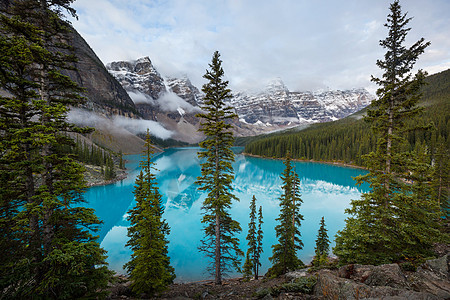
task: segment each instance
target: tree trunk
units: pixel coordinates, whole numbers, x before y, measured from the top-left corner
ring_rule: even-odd
[[[215,253],[215,283],[216,285],[220,285],[222,284],[221,271],[221,267],[220,269],[221,263],[221,255],[220,234],[220,218],[218,213],[216,213],[215,235],[216,242]]]
[[[392,145],[392,141],[394,113],[392,108],[393,104],[393,98],[391,95],[390,99],[389,108],[388,130],[386,140],[387,138],[386,145],[386,154],[385,171],[385,175],[389,175],[391,172],[391,163]],[[385,183],[386,192],[385,197],[385,204],[384,202],[386,209],[388,206],[388,202],[390,190],[390,185],[389,178],[386,178]]]
[[[221,236],[220,229],[220,216],[217,207],[216,208],[215,233],[215,283],[216,285],[220,285],[222,284],[221,263],[221,245],[220,240]],[[216,158],[215,165],[215,174],[216,178],[215,179],[217,182],[219,179],[217,176],[218,175],[219,163],[218,142],[216,137],[215,160]],[[219,198],[219,195],[217,192],[216,197],[216,206]]]

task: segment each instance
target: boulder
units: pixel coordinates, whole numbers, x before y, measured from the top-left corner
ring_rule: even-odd
[[[293,281],[294,280],[302,277],[306,277],[310,276],[309,272],[309,268],[306,268],[302,269],[286,273],[285,275],[286,279]]]
[[[314,295],[326,299],[385,299],[432,300],[443,299],[428,292],[421,292],[387,286],[372,286],[349,279],[339,277],[326,270],[322,270],[318,272],[318,281],[314,289]]]
[[[441,299],[450,299],[450,283],[449,268],[450,258],[448,254],[440,258],[426,261],[423,265],[418,268],[416,272],[410,275],[408,279],[413,290],[418,291],[425,291],[434,295]]]
[[[395,288],[408,288],[409,286],[406,276],[402,272],[398,264],[388,264],[374,267],[364,282],[366,284],[370,286],[387,286]]]
[[[338,276],[342,278],[351,279],[355,281],[364,283],[367,278],[373,270],[374,266],[370,265],[349,264],[351,265],[342,266],[338,271]]]

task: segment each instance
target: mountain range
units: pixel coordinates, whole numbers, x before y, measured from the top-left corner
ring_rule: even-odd
[[[365,89],[356,89],[344,91],[290,92],[279,77],[271,82],[264,90],[256,93],[251,93],[243,91],[234,92],[233,97],[228,104],[234,108],[239,118],[235,123],[235,135],[240,136],[248,136],[282,129],[298,125],[332,121],[342,118],[367,106],[373,98]],[[128,93],[133,101],[138,112],[145,119],[157,121],[166,128],[174,132],[173,139],[194,143],[199,141],[202,137],[197,131],[199,124],[199,120],[195,115],[200,112],[203,101],[203,94],[191,82],[188,77],[176,78],[162,76],[153,65],[149,57],[145,57],[132,61],[121,61],[108,63],[106,67]]]

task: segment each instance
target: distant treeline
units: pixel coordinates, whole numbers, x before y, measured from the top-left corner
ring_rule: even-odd
[[[116,168],[125,169],[121,151],[118,153],[113,153],[98,146],[92,143],[88,143],[77,138],[74,140],[74,144],[70,146],[65,146],[62,150],[66,153],[73,154],[75,159],[80,162],[87,165],[91,165],[100,166],[103,174],[106,180],[112,179],[116,177]]]
[[[362,165],[361,155],[375,150],[376,142],[369,124],[362,119],[362,112],[334,122],[315,124],[301,131],[291,130],[286,132],[273,134],[252,139],[245,147],[246,153],[268,157],[283,158],[289,150],[293,158],[320,161],[339,161],[358,165]],[[426,144],[430,154],[435,155],[438,144],[448,147],[449,143],[448,134],[450,130],[450,69],[443,72],[430,76],[426,80],[428,84],[422,89],[423,95],[421,105],[425,108],[423,116],[410,121],[422,124],[432,126],[431,130],[421,130],[409,133],[408,140],[410,145],[404,145],[412,150],[421,145]]]

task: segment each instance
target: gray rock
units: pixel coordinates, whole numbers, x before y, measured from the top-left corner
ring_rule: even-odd
[[[270,293],[268,294],[261,299],[263,300],[273,300],[273,298]]]
[[[374,267],[375,266],[369,265],[350,264],[352,265],[348,265],[341,267],[338,271],[338,276],[342,278],[351,279],[360,282],[365,282],[365,281],[372,271]]]
[[[318,281],[314,289],[314,295],[318,297],[322,297],[325,299],[418,299],[416,300],[422,299],[426,300],[443,299],[441,297],[426,291],[419,291],[409,290],[405,288],[396,288],[389,286],[372,286],[349,279],[339,277],[326,270],[322,270],[318,272]]]
[[[441,257],[437,259],[429,260],[426,261],[425,266],[430,268],[433,272],[438,274],[447,279],[450,277],[449,271],[450,269],[450,255],[446,253],[446,255]]]
[[[374,267],[364,282],[366,284],[372,286],[387,286],[397,288],[405,288],[410,287],[405,276],[402,272],[400,268],[397,264],[388,264]]]
[[[294,280],[303,277],[307,277],[311,274],[308,273],[309,268],[304,268],[304,269],[292,271],[285,274],[286,279],[290,280]]]
[[[448,269],[449,260],[449,256],[448,254],[440,258],[432,260],[429,260],[416,270],[418,271],[414,273],[408,278],[411,286],[415,291],[425,291],[434,295],[435,295],[441,299],[450,299],[450,286]]]

